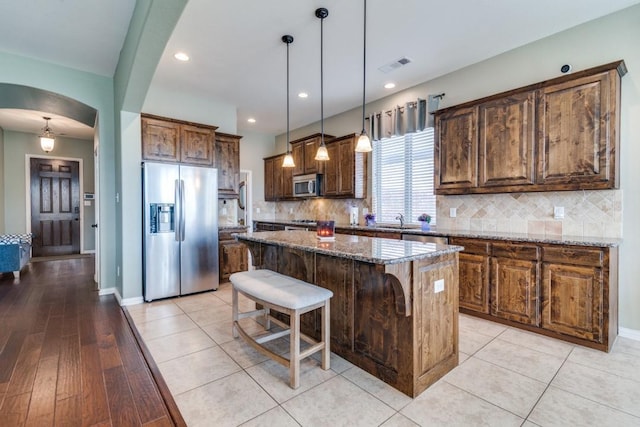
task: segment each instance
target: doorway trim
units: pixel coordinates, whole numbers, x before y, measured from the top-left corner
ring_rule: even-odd
[[[32,158],[42,158],[58,160],[75,161],[79,162],[79,175],[80,209],[80,254],[93,253],[93,251],[84,251],[84,209],[83,196],[84,192],[83,183],[83,158],[78,158],[31,154],[25,154],[25,177],[26,195],[25,199],[26,209],[26,227],[27,233],[31,233],[31,196],[32,198],[30,180],[31,166],[30,162]]]

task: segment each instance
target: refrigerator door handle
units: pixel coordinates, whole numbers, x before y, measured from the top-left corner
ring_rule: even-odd
[[[180,226],[181,222],[182,210],[181,212],[182,202],[181,195],[180,180],[176,179],[174,183],[174,194],[175,206],[174,225],[174,229],[175,241],[182,241],[181,232],[181,228]]]
[[[180,179],[180,235],[180,240],[183,241],[185,240],[185,215],[184,210],[185,202],[184,198],[185,194],[184,187],[184,180]]]

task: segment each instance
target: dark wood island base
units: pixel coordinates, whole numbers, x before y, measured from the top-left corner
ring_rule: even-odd
[[[237,238],[248,246],[251,252],[253,264],[256,268],[266,268],[331,290],[334,294],[331,303],[331,350],[337,354],[411,397],[415,397],[458,364],[458,252],[462,247],[356,236],[336,235],[336,242],[317,242],[314,232],[296,231],[239,234]],[[305,314],[301,320],[302,331],[313,337],[319,337],[319,315],[315,311]]]

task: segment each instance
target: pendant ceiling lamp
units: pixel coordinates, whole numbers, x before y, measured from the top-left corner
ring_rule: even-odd
[[[365,127],[365,101],[366,79],[366,14],[366,10],[367,0],[364,0],[364,19],[363,56],[363,80],[362,103],[362,128],[360,136],[359,136],[355,150],[357,152],[371,152],[372,148],[370,139],[366,132]]]
[[[324,122],[323,99],[323,21],[328,15],[328,10],[325,8],[318,8],[315,12],[315,16],[320,19],[321,24],[320,45],[320,93],[321,115],[321,143],[314,160],[322,161],[330,160],[324,139]]]
[[[286,104],[287,130],[286,136],[287,150],[286,154],[283,160],[282,167],[287,168],[291,168],[295,167],[295,165],[290,146],[290,116],[289,93],[289,46],[294,40],[293,36],[289,35],[284,35],[281,39],[287,46],[287,53],[286,57],[287,59],[286,82],[286,94],[287,100]]]
[[[48,123],[50,119],[49,117],[42,117],[45,121],[45,126],[43,129],[43,133],[40,137],[40,142],[42,150],[48,153],[53,150],[55,142],[54,135],[50,128],[49,129]]]

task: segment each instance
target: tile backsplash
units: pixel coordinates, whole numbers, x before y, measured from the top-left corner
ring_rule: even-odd
[[[618,238],[622,237],[622,190],[592,190],[583,191],[485,194],[479,195],[437,196],[437,227],[444,229],[525,233],[542,234],[550,236],[584,236]],[[349,223],[349,207],[358,206],[361,219],[363,208],[370,209],[370,201],[357,199],[307,199],[302,201],[278,202],[258,202],[253,204],[255,220],[318,219],[333,219],[340,223]],[[554,219],[554,207],[564,207],[564,219]],[[450,218],[450,208],[456,208],[456,218]],[[256,213],[256,208],[260,208],[260,213]]]
[[[451,196],[437,196],[437,223],[439,227],[450,229],[543,234],[551,236],[585,236],[619,238],[622,236],[622,190],[592,190],[584,191],[491,194]],[[564,219],[554,219],[554,207],[564,207]],[[450,218],[450,208],[456,208],[456,218]]]

